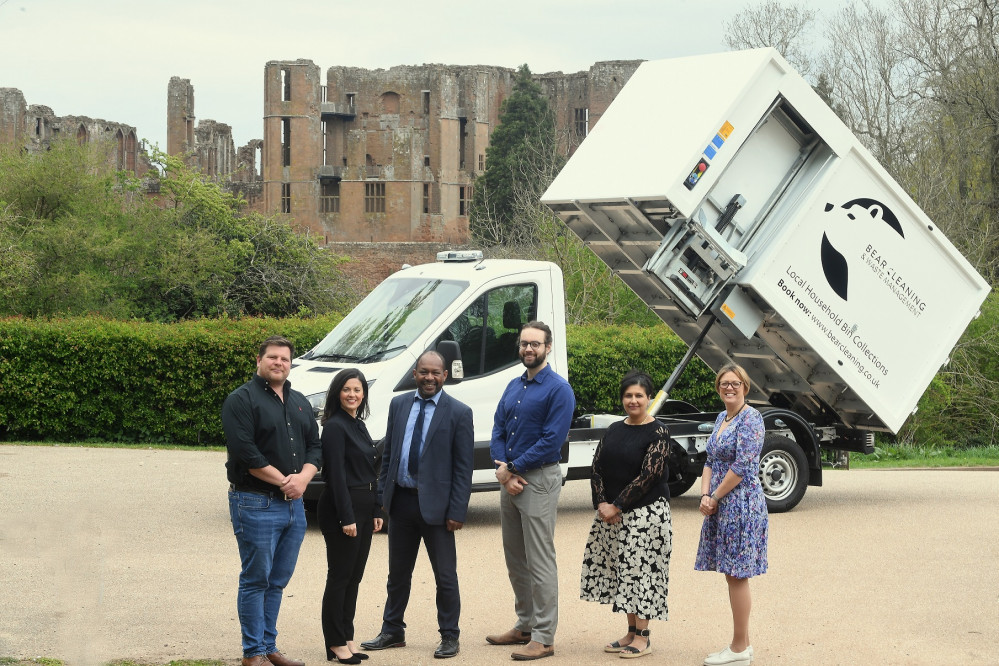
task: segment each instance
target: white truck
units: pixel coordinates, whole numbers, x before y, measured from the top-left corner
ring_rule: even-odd
[[[673,442],[670,487],[675,496],[687,490],[700,475],[715,414],[667,397],[694,353],[715,370],[728,361],[740,362],[753,380],[749,400],[762,411],[767,430],[759,472],[771,512],[788,511],[800,501],[808,485],[822,485],[822,448],[870,452],[875,431],[897,432],[988,294],[989,286],[805,82],[772,48],[642,63],[541,200],[690,347],[650,408],[669,428]],[[413,388],[411,370],[420,351],[438,347],[451,363],[452,384],[447,390],[474,408],[476,438],[475,490],[497,488],[488,449],[494,406],[507,382],[522,371],[514,344],[519,326],[532,318],[548,322],[556,338],[551,362],[556,372],[567,374],[562,273],[550,263],[483,259],[475,254],[451,253],[438,263],[406,268],[385,280],[314,349],[295,361],[292,380],[319,407],[333,372],[347,364],[361,366],[367,377],[373,414],[368,427],[375,439],[384,434],[384,410],[395,393]],[[579,417],[562,452],[564,478],[587,478],[593,450],[611,415]]]

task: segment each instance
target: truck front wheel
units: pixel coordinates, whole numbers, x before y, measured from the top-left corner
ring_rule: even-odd
[[[761,454],[759,478],[765,494],[769,513],[779,513],[789,511],[798,504],[806,492],[808,479],[808,467],[804,453],[798,445],[788,437],[768,434],[765,438]]]
[[[699,477],[695,474],[687,473],[682,473],[670,477],[668,484],[669,492],[671,498],[680,496],[692,487],[695,482]]]

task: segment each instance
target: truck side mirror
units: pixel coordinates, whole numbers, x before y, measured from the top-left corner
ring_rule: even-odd
[[[460,383],[464,379],[463,364],[461,358],[461,352],[458,342],[451,340],[442,340],[437,345],[436,350],[445,358],[445,366],[448,370],[448,377],[445,383],[447,385]]]

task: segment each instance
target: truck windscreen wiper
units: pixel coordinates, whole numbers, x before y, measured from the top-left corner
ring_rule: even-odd
[[[338,354],[319,354],[314,356],[308,357],[308,360],[342,361],[357,361],[358,357],[350,355]]]
[[[398,345],[400,346],[393,347],[378,351],[369,355],[358,361],[361,364],[386,355],[390,353],[403,350],[408,349],[408,345]]]

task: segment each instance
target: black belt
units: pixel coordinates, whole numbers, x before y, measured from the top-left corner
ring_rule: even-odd
[[[291,499],[284,495],[284,493],[279,490],[275,491],[269,491],[260,489],[253,487],[240,486],[230,483],[230,491],[253,493],[275,499],[280,499],[286,501],[291,501]]]
[[[558,465],[561,463],[558,461],[554,461],[556,462],[552,462],[541,464],[539,467],[533,468],[529,470],[524,470],[527,471],[531,471],[535,469],[542,469]]]
[[[377,487],[377,482],[369,482],[368,484],[353,486],[348,486],[349,490],[366,491],[375,491]]]

